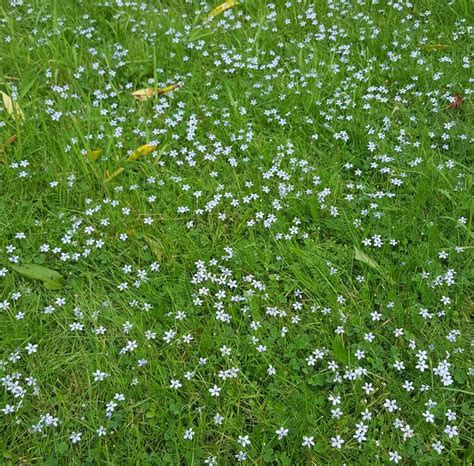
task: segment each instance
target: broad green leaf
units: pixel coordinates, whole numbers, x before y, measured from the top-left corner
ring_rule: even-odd
[[[27,264],[20,266],[11,266],[16,272],[25,277],[34,280],[41,280],[46,288],[52,290],[57,290],[61,289],[63,285],[64,277],[58,272],[52,269],[36,264]]]
[[[347,363],[348,361],[347,351],[345,349],[342,340],[341,336],[337,336],[333,341],[332,346],[332,350],[336,358],[339,362]]]
[[[354,247],[355,256],[354,254],[355,261],[356,260],[362,262],[366,264],[370,267],[382,274],[383,274],[383,271],[381,267],[366,254],[362,251],[360,250],[356,247]]]
[[[384,271],[382,267],[378,264],[366,254],[362,251],[360,250],[356,247],[354,247],[354,259],[356,260],[364,263],[376,271],[385,278],[392,283],[394,282],[392,278]]]
[[[43,281],[43,284],[46,289],[53,290],[58,290],[62,289],[63,285],[63,282],[61,281],[53,280],[49,280],[47,279]]]
[[[160,262],[163,256],[163,249],[161,243],[150,236],[145,234],[144,238],[151,250],[155,257]]]

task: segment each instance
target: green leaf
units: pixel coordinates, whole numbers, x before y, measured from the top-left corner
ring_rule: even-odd
[[[265,462],[272,462],[274,458],[274,453],[272,448],[270,446],[268,449],[264,450],[263,454],[263,458]]]
[[[381,275],[392,281],[391,277],[388,276],[380,265],[378,264],[366,254],[362,251],[356,247],[354,245],[354,259],[356,260],[364,263],[376,271]]]
[[[346,349],[344,347],[342,339],[339,335],[333,341],[332,345],[332,349],[334,354],[336,358],[339,362],[348,363],[348,357]]]
[[[60,455],[64,454],[68,449],[68,444],[64,442],[63,442],[58,445],[57,444],[56,450]]]
[[[362,251],[360,250],[356,247],[354,247],[354,259],[364,263],[375,270],[376,270],[380,273],[383,273],[381,267],[366,254]]]
[[[317,386],[325,386],[326,384],[326,378],[325,374],[316,374],[309,378],[308,382],[310,385]]]
[[[45,288],[52,290],[58,290],[62,288],[63,284],[64,278],[59,272],[37,264],[26,264],[22,266],[12,266],[13,269],[21,275],[27,278],[34,280],[41,280]]]
[[[155,257],[158,261],[161,261],[163,256],[163,248],[160,242],[148,235],[145,235],[144,238],[151,250]]]

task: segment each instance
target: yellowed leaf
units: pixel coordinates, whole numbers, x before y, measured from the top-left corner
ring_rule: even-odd
[[[93,160],[96,161],[99,157],[102,151],[100,149],[98,150],[92,150],[87,152],[87,156]]]
[[[238,4],[239,3],[235,0],[228,0],[212,9],[207,18],[207,21],[211,21],[214,17],[218,16],[226,10]]]
[[[105,180],[106,182],[110,182],[110,181],[121,173],[125,169],[122,167],[120,167],[111,174],[107,171]]]
[[[420,46],[424,49],[429,51],[442,50],[446,49],[450,46],[442,44],[441,44],[427,44]]]
[[[9,96],[2,91],[0,91],[4,105],[6,110],[14,119],[19,121],[23,121],[25,116],[18,103],[16,102]]]
[[[156,145],[144,144],[136,149],[127,159],[127,162],[135,160],[142,156],[146,156],[153,152],[156,148]],[[107,183],[124,171],[125,169],[124,167],[120,167],[110,174],[108,170],[106,170],[105,175],[105,180]],[[100,151],[93,151],[88,152],[89,155],[92,152],[101,152]]]
[[[137,159],[141,156],[145,156],[148,155],[153,152],[156,148],[156,146],[154,145],[145,144],[137,148],[127,159],[127,161],[132,161]]]
[[[141,101],[144,101],[149,99],[156,95],[160,95],[168,93],[173,91],[181,86],[180,82],[175,84],[172,84],[168,86],[160,88],[161,87],[155,87],[140,89],[131,93],[134,98]]]
[[[158,91],[158,95],[166,94],[167,93],[171,92],[179,88],[182,85],[179,83],[175,83],[162,88],[158,88],[157,93]]]

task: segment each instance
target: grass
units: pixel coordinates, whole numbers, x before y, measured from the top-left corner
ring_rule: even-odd
[[[470,355],[472,299],[472,84],[472,10],[466,0],[446,2],[275,1],[246,0],[207,21],[215,4],[193,1],[165,2],[11,0],[0,2],[0,90],[6,95],[0,115],[0,223],[1,227],[0,366],[1,464],[294,464],[469,464],[472,460],[472,365]],[[141,102],[131,96],[135,90],[176,85],[176,89]],[[143,145],[148,153],[127,159]],[[52,269],[62,278],[45,280]]]

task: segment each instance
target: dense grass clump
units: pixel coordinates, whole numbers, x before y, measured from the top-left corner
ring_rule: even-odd
[[[473,10],[469,1],[306,0],[225,2],[221,7],[206,1],[46,0],[2,0],[0,27],[0,194],[0,464],[122,464],[193,465],[268,464],[293,465],[389,464],[468,464],[472,462],[472,365],[470,357],[472,298],[472,157],[474,117],[472,60]]]

